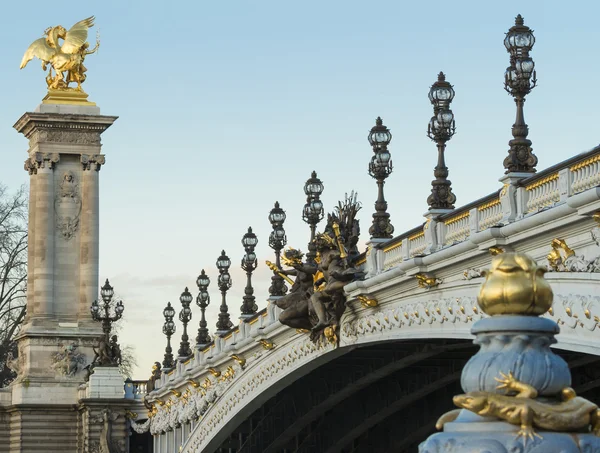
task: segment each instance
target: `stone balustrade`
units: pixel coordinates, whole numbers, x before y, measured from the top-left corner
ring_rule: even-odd
[[[358,263],[365,262],[367,274],[371,276],[390,269],[404,261],[449,247],[468,240],[473,234],[521,220],[551,207],[566,202],[568,198],[585,191],[600,184],[600,146],[583,153],[529,177],[522,178],[515,183],[514,190],[509,190],[508,183],[500,190],[479,200],[427,221],[423,226],[409,231],[386,242],[374,245],[369,252],[378,255],[378,259],[364,260],[362,256]],[[431,234],[426,234],[427,230],[431,225]]]
[[[146,380],[132,380],[134,381],[130,381],[130,382],[132,386],[133,399],[143,399],[144,397],[147,393],[147,387],[148,381]]]

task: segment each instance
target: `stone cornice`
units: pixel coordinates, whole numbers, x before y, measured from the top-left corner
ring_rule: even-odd
[[[102,132],[112,125],[118,118],[117,116],[93,115],[60,114],[54,113],[47,113],[26,112],[22,116],[13,126],[18,132],[23,133],[27,138],[35,128],[92,131]]]
[[[30,148],[33,148],[40,143],[53,143],[83,145],[100,145],[100,135],[114,123],[118,117],[114,116],[85,115],[27,112],[12,126],[19,132],[29,139]]]

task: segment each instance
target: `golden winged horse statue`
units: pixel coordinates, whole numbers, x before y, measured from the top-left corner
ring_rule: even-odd
[[[70,89],[68,85],[71,81],[77,83],[76,91],[81,91],[81,84],[87,79],[85,74],[87,70],[83,64],[85,57],[97,51],[99,47],[99,40],[97,39],[96,45],[91,51],[87,41],[88,31],[94,24],[94,15],[75,24],[67,31],[63,26],[50,27],[43,32],[45,36],[34,41],[25,52],[20,66],[22,70],[35,56],[42,61],[42,67],[44,72],[50,64],[49,74],[46,78],[49,89],[60,90]],[[63,40],[62,46],[59,42],[59,38]],[[52,68],[56,74],[52,76]]]

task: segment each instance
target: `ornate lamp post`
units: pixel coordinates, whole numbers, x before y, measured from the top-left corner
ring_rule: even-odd
[[[382,120],[379,116],[376,121],[376,125],[372,128],[369,134],[368,139],[373,149],[374,154],[369,165],[369,172],[370,176],[376,179],[378,187],[378,197],[374,207],[376,211],[373,215],[373,223],[369,230],[372,239],[384,239],[391,238],[394,230],[389,218],[391,216],[387,212],[387,202],[385,201],[383,189],[385,180],[391,173],[393,169],[390,152],[388,151],[387,147],[391,140],[392,136],[387,127],[383,125]]]
[[[304,205],[302,217],[304,221],[310,225],[311,234],[309,244],[308,243],[307,263],[313,263],[316,256],[316,248],[313,242],[316,230],[316,225],[323,219],[324,215],[323,203],[320,199],[320,196],[324,189],[322,181],[317,177],[317,173],[313,171],[310,178],[305,182],[304,191],[307,197],[307,203]]]
[[[107,339],[110,335],[112,323],[120,319],[121,319],[124,308],[122,301],[117,301],[114,310],[114,316],[110,315],[111,302],[114,295],[114,289],[110,284],[107,278],[105,283],[101,288],[101,297],[104,305],[101,308],[97,300],[93,300],[91,307],[91,314],[94,321],[102,322],[103,331]],[[104,314],[101,314],[102,309]]]
[[[208,287],[210,283],[210,280],[203,269],[198,277],[196,282],[199,289],[199,293],[196,300],[196,304],[201,308],[201,319],[199,324],[198,335],[196,338],[196,345],[198,348],[202,348],[208,345],[212,341],[210,336],[205,317],[205,311],[210,302],[210,297],[208,291]]]
[[[450,140],[455,133],[455,121],[450,105],[454,97],[455,93],[451,84],[446,81],[444,73],[440,72],[438,76],[438,80],[431,87],[429,93],[429,98],[434,110],[434,115],[431,119],[428,126],[428,137],[437,144],[438,152],[438,160],[434,172],[435,179],[432,183],[432,192],[427,200],[430,210],[450,210],[454,209],[455,196],[452,192],[451,185],[451,181],[447,180],[448,174],[448,169],[445,164],[444,153],[447,141]]]
[[[254,249],[258,242],[257,236],[252,232],[252,228],[248,226],[248,231],[243,237],[241,242],[245,250],[245,254],[241,262],[242,269],[246,272],[247,278],[247,283],[245,289],[245,294],[243,298],[243,302],[241,308],[241,319],[250,316],[256,313],[258,308],[255,302],[254,292],[251,281],[252,273],[257,268],[257,258]]]
[[[287,242],[285,231],[283,227],[286,217],[285,211],[281,209],[279,204],[276,200],[274,207],[269,214],[269,220],[273,228],[269,238],[269,246],[275,251],[276,265],[278,269],[281,268],[280,257],[281,251]],[[269,289],[270,296],[281,296],[285,295],[287,288],[282,277],[276,274],[274,274],[272,278],[272,283]]]
[[[176,313],[174,308],[171,305],[169,301],[168,304],[163,311],[163,315],[165,319],[165,322],[163,326],[163,332],[167,338],[167,345],[165,349],[165,353],[163,363],[163,370],[171,369],[175,367],[175,364],[172,352],[172,349],[170,341],[171,337],[176,331],[176,326],[173,320]]]
[[[190,306],[193,298],[187,287],[186,287],[180,298],[182,309],[179,314],[179,319],[183,325],[183,333],[181,338],[180,347],[178,351],[178,357],[180,361],[184,361],[192,355],[192,351],[190,347],[189,338],[187,332],[187,326],[192,317],[192,312]]]
[[[228,271],[231,264],[230,260],[223,250],[216,264],[219,271],[218,286],[222,294],[222,302],[220,308],[220,312],[218,316],[217,326],[217,334],[223,334],[233,327],[233,324],[230,320],[230,316],[228,312],[228,307],[226,301],[226,291],[231,288],[232,284],[231,277]]]
[[[531,29],[525,25],[522,16],[518,15],[515,20],[515,25],[509,29],[504,40],[504,44],[510,55],[510,64],[505,73],[505,90],[514,97],[517,108],[516,120],[512,128],[513,139],[509,141],[510,148],[504,162],[506,173],[535,173],[538,160],[532,151],[531,141],[527,139],[528,133],[528,127],[524,120],[523,108],[526,96],[537,84],[535,65],[529,54],[535,42],[535,38]]]

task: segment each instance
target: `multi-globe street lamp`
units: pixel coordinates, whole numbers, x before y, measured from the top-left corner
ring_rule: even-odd
[[[122,301],[117,301],[114,307],[114,315],[111,315],[112,299],[114,295],[114,290],[107,279],[105,283],[101,288],[101,296],[103,303],[102,308],[99,304],[97,299],[93,301],[90,308],[92,319],[102,323],[103,332],[105,336],[106,343],[108,344],[113,323],[121,319],[124,308]]]
[[[243,302],[241,308],[241,319],[254,315],[257,312],[258,308],[255,302],[254,291],[251,280],[252,276],[252,272],[257,268],[257,257],[255,252],[255,248],[258,243],[258,238],[253,232],[251,227],[248,227],[248,231],[244,235],[241,241],[245,251],[241,264],[242,269],[246,272],[247,277],[247,281],[244,293]]]
[[[276,201],[274,207],[270,212],[268,217],[272,226],[272,230],[269,237],[269,245],[275,252],[275,264],[278,270],[281,268],[281,251],[285,246],[287,242],[286,234],[283,227],[286,217],[285,211],[280,207],[279,202]],[[280,275],[274,274],[272,277],[272,282],[269,291],[270,296],[284,296],[287,290],[284,280]]]
[[[219,273],[217,284],[222,294],[222,301],[220,307],[220,312],[218,316],[218,320],[216,325],[217,329],[217,334],[221,335],[228,332],[233,327],[233,323],[231,322],[225,295],[232,285],[231,277],[228,271],[231,265],[231,262],[229,258],[223,250],[216,263]]]
[[[317,224],[324,218],[324,210],[322,201],[319,199],[324,189],[322,181],[317,177],[317,173],[313,171],[310,178],[306,182],[304,186],[304,191],[307,197],[307,201],[303,209],[302,217],[305,222],[309,224],[310,228],[310,240],[308,244],[308,251],[306,255],[307,263],[314,264],[314,260],[316,256],[316,248],[314,241]]]
[[[510,56],[510,64],[505,73],[505,90],[514,97],[517,109],[515,122],[512,128],[513,139],[509,141],[510,148],[504,162],[506,173],[535,173],[538,160],[532,151],[531,141],[527,139],[529,130],[524,118],[524,106],[525,98],[537,84],[535,65],[529,54],[535,43],[535,38],[531,29],[524,25],[523,17],[519,14],[515,20],[515,25],[509,29],[504,40],[505,47]]]
[[[163,315],[165,319],[165,322],[163,326],[163,332],[167,338],[167,345],[165,349],[165,353],[163,363],[163,370],[167,370],[171,369],[175,367],[175,363],[174,358],[172,352],[171,341],[170,343],[171,337],[176,331],[176,326],[173,320],[176,313],[170,302],[169,301],[167,305],[163,311]]]
[[[387,127],[383,125],[382,119],[379,116],[376,120],[376,124],[371,130],[368,136],[368,140],[372,147],[374,154],[369,165],[369,172],[370,176],[376,179],[378,187],[378,197],[375,206],[375,212],[373,215],[373,222],[369,230],[371,239],[385,239],[392,238],[394,228],[390,221],[390,216],[387,210],[387,203],[384,197],[383,187],[386,179],[391,173],[393,169],[390,153],[387,148],[390,142],[392,137],[391,133]]]
[[[205,316],[206,309],[210,303],[210,297],[208,292],[208,288],[210,281],[203,268],[196,281],[199,291],[196,301],[196,304],[201,308],[201,319],[199,325],[198,334],[196,338],[196,347],[201,348],[205,347],[212,342],[207,326],[207,322]]]
[[[456,196],[452,193],[451,185],[451,181],[447,179],[448,175],[448,168],[446,167],[444,153],[446,146],[446,142],[451,139],[455,132],[455,121],[450,105],[455,95],[452,85],[446,81],[444,73],[440,72],[438,76],[438,80],[431,86],[429,93],[429,99],[433,107],[434,114],[429,123],[428,128],[428,137],[437,144],[438,152],[438,159],[437,164],[434,170],[434,175],[436,179],[432,181],[432,190],[430,195],[427,200],[430,210],[450,210],[454,209],[454,204],[456,200]]]
[[[193,300],[193,297],[186,286],[180,297],[180,301],[182,308],[179,314],[179,319],[183,325],[183,331],[180,344],[180,347],[178,351],[178,358],[180,361],[184,361],[192,355],[192,351],[190,345],[187,330],[187,326],[192,317],[192,312],[190,305]]]

